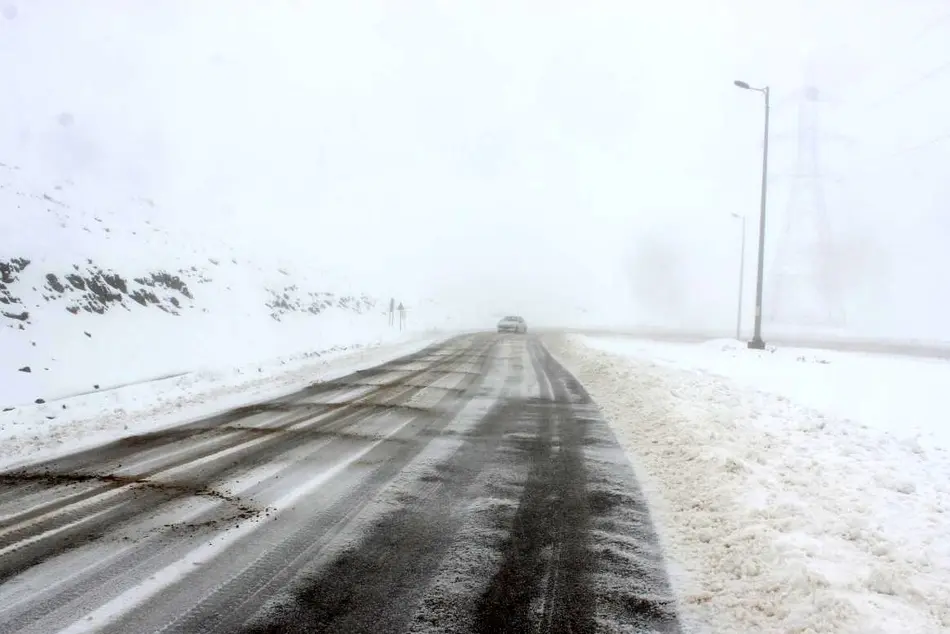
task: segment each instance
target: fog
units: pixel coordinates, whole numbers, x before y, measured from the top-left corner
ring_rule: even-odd
[[[820,132],[816,137],[830,238],[819,249],[833,291],[818,312],[841,312],[838,321],[784,326],[880,336],[950,339],[950,256],[944,247],[950,234],[950,10],[937,2],[886,0],[763,3],[752,0],[641,2],[353,2],[210,0],[104,0],[85,2],[0,0],[0,160],[55,178],[72,178],[109,200],[145,195],[156,201],[168,221],[228,241],[250,254],[278,254],[306,266],[341,270],[367,286],[440,302],[461,314],[521,313],[531,322],[730,329],[735,325],[740,244],[738,213],[747,217],[744,323],[753,315],[763,108],[762,95],[734,87],[735,78],[772,89],[765,311],[778,292],[774,272],[788,217],[802,213],[792,199],[800,135],[798,111],[804,85],[820,88]],[[785,291],[784,305],[806,303],[807,290]]]

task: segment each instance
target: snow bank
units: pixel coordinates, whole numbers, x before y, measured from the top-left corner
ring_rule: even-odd
[[[171,378],[134,384],[118,388],[15,409],[0,413],[0,470],[95,446],[132,435],[144,433],[207,416],[229,409],[281,396],[301,389],[317,381],[325,381],[415,352],[442,339],[435,336],[408,336],[387,345],[336,346],[326,350],[233,368],[189,373]]]
[[[337,272],[311,269],[278,260],[252,260],[211,236],[192,234],[187,227],[166,225],[164,211],[149,199],[103,200],[69,181],[53,183],[28,178],[16,166],[0,165],[0,408],[30,404],[121,385],[209,369],[218,370],[268,359],[343,346],[363,345],[392,340],[401,333],[387,323],[388,298],[362,293],[358,283]],[[415,331],[425,330],[434,323],[424,309],[412,311],[407,325]]]
[[[928,447],[950,448],[950,409],[946,405],[943,393],[950,384],[950,360],[797,348],[770,347],[765,351],[748,350],[744,342],[727,339],[708,341],[700,344],[672,343],[620,338],[587,337],[583,339],[586,346],[622,355],[649,360],[673,367],[708,372],[731,379],[735,384],[777,395],[836,417],[850,419],[858,423]]]
[[[923,446],[907,434],[897,435],[800,404],[792,397],[767,393],[754,386],[760,374],[767,375],[773,389],[815,397],[829,380],[844,380],[828,372],[845,358],[821,352],[799,362],[795,352],[732,357],[731,344],[694,345],[689,359],[666,348],[637,343],[630,357],[616,354],[623,346],[578,337],[553,343],[553,348],[591,392],[627,449],[648,495],[671,565],[684,616],[695,632],[927,633],[948,631],[950,620],[950,458],[944,448]],[[718,356],[738,369],[736,381],[706,371],[683,369]],[[946,367],[924,363],[916,375],[918,380],[939,381]],[[852,365],[895,363],[894,377],[907,367],[901,359],[870,360],[859,354]],[[878,398],[893,386],[874,382],[864,384],[862,398]],[[592,349],[588,344],[611,348],[613,353]],[[931,368],[933,376],[925,380],[923,367]],[[849,407],[841,394],[837,406]],[[849,404],[858,413],[861,403]]]

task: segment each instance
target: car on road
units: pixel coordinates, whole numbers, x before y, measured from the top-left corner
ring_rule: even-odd
[[[497,328],[499,333],[504,333],[506,332],[523,334],[527,332],[527,328],[525,320],[519,316],[506,316],[499,321]]]

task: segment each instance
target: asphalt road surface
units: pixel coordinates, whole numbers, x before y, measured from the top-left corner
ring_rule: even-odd
[[[460,337],[372,369],[313,386],[297,394],[0,475],[0,632],[325,632],[342,633],[431,632],[494,633],[679,632],[679,624],[660,549],[629,462],[582,386],[531,336],[483,334]]]

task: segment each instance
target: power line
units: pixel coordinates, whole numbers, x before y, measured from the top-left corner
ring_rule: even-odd
[[[908,81],[903,83],[879,96],[873,100],[858,104],[854,107],[847,109],[849,116],[856,114],[873,111],[929,81],[933,80],[950,72],[950,60],[947,60]],[[857,174],[866,173],[878,170],[879,166],[915,153],[943,142],[950,140],[950,131],[929,138],[925,141],[902,147],[872,159],[871,163],[874,167],[867,169],[860,169]],[[950,21],[950,13],[940,16],[916,32],[911,41],[917,41],[921,37]]]
[[[950,22],[950,13],[945,13],[930,21],[924,26],[909,37],[900,41],[897,46],[891,47],[881,46],[878,50],[882,53],[869,63],[864,65],[852,79],[837,87],[839,89],[846,87],[859,81],[865,77],[869,71],[876,69],[885,64],[887,60],[892,59],[895,52],[902,48],[908,48],[920,42],[924,36],[939,27]]]
[[[880,167],[872,167],[876,165],[884,164],[898,158],[915,153],[946,141],[950,141],[950,129],[946,132],[935,136],[925,141],[902,147],[894,151],[879,156],[869,161],[872,166],[870,169],[863,169],[853,172],[845,172],[845,176],[860,175],[876,171]]]
[[[878,158],[878,160],[888,160],[917,152],[923,149],[927,148],[945,141],[950,140],[950,131],[933,137],[926,141],[909,146],[904,147]]]
[[[849,78],[845,75],[845,82],[834,87],[834,91],[839,93],[845,88],[867,77],[869,73],[880,71],[882,66],[888,66],[899,71],[899,66],[894,61],[898,53],[904,50],[911,50],[922,42],[924,37],[946,26],[950,21],[950,13],[944,13],[930,20],[909,37],[892,40],[890,45],[881,45],[878,49],[879,53]],[[847,109],[849,115],[874,110],[928,82],[941,77],[950,72],[950,59],[906,81],[899,81],[897,86],[890,89],[871,100],[862,100]],[[862,162],[856,171],[846,171],[841,175],[847,178],[857,175],[879,171],[883,165],[912,155],[950,140],[950,130],[922,141],[897,148],[897,149]],[[905,78],[911,73],[903,73],[900,78]]]
[[[900,87],[887,93],[873,101],[866,103],[865,107],[858,110],[873,110],[888,102],[895,97],[905,93],[921,84],[941,75],[950,70],[950,60],[947,61],[919,76],[913,80],[904,84]]]
[[[932,138],[925,142],[901,149],[889,155],[888,158],[891,158],[902,155],[915,152],[920,150],[950,139],[950,131]]]

